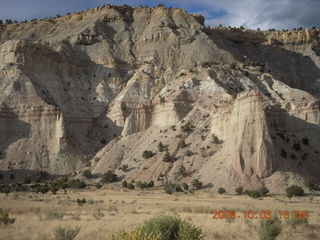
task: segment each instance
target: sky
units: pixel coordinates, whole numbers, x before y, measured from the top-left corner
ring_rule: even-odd
[[[301,27],[308,28],[315,26],[320,27],[320,0],[0,0],[0,19],[27,20],[34,18],[38,19],[47,17],[56,16],[57,14],[64,15],[69,12],[74,12],[81,11],[106,4],[110,4],[121,5],[125,4],[133,6],[155,6],[162,4],[168,7],[177,7],[185,9],[190,13],[195,13],[203,15],[206,19],[205,24],[213,26],[221,24],[225,26],[243,26],[247,28],[255,29],[259,28],[264,29],[274,28],[279,29],[288,29]]]

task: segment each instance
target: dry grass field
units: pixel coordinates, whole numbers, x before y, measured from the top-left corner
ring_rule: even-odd
[[[27,192],[11,193],[7,195],[0,193],[0,208],[10,210],[10,217],[16,218],[15,224],[0,225],[0,240],[18,239],[29,240],[40,240],[55,239],[55,229],[60,226],[64,228],[78,226],[82,228],[75,239],[80,240],[107,240],[112,238],[112,234],[121,229],[129,230],[160,213],[176,215],[191,222],[202,229],[206,240],[219,239],[259,239],[260,219],[246,220],[243,216],[242,211],[254,210],[257,214],[260,210],[283,211],[304,210],[309,212],[308,224],[292,225],[283,220],[282,231],[276,239],[320,239],[320,196],[310,197],[302,197],[289,199],[284,196],[265,197],[261,199],[252,199],[247,196],[214,195],[206,192],[196,193],[192,195],[182,194],[167,195],[161,190],[125,190],[116,186],[108,186],[108,188],[99,189],[91,188],[83,190],[70,190],[66,193],[60,190],[56,195],[49,194],[39,194]],[[235,210],[240,218],[235,220],[217,219],[212,219],[211,211],[224,209]],[[75,200],[85,198],[86,202],[82,207]]]

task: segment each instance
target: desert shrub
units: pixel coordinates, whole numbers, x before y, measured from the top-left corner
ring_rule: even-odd
[[[58,179],[54,180],[56,181],[51,182],[51,187],[56,187],[60,189],[67,189],[69,187],[68,184],[68,177],[64,176],[65,177],[62,177]]]
[[[159,96],[160,102],[161,103],[167,102],[166,101],[165,97],[161,96]]]
[[[55,194],[54,195],[58,192],[59,188],[55,186],[50,186],[50,191],[53,193],[51,194]]]
[[[273,218],[275,219],[261,220],[260,223],[260,227],[259,232],[260,240],[274,240],[280,233],[282,229],[281,221],[277,218]]]
[[[308,224],[308,218],[300,218],[292,217],[290,218],[285,222],[289,225],[294,228],[296,228],[296,226],[306,224]]]
[[[127,188],[128,184],[126,180],[125,179],[122,183],[122,187],[125,188]]]
[[[180,176],[185,177],[188,175],[186,169],[183,165],[180,165],[180,166],[177,173],[179,177]]]
[[[301,147],[299,143],[294,143],[293,145],[293,149],[296,151],[300,151],[301,149]]]
[[[124,164],[122,165],[117,169],[124,171],[122,172],[128,172],[129,170],[129,169],[128,165]]]
[[[15,218],[10,218],[9,215],[9,211],[5,210],[4,210],[0,208],[0,224],[8,225],[9,224],[13,224],[15,222]]]
[[[82,174],[83,176],[87,178],[91,178],[92,176],[91,170],[87,169],[88,170],[84,170]]]
[[[187,145],[184,140],[182,140],[178,143],[178,147],[181,148],[186,148],[187,146]]]
[[[181,126],[182,131],[184,132],[191,133],[195,127],[196,126],[193,126],[191,122],[187,122],[186,124]]]
[[[131,183],[129,183],[127,187],[127,189],[133,190],[134,189],[135,189],[134,185]]]
[[[147,150],[145,150],[142,155],[143,158],[148,159],[152,158],[154,155],[155,154],[151,151]]]
[[[172,159],[170,154],[167,150],[163,156],[162,160],[165,162],[171,162],[172,160]]]
[[[314,180],[313,178],[308,177],[304,179],[304,184],[309,190],[313,190],[315,189],[315,185]]]
[[[81,229],[81,228],[77,226],[74,228],[69,227],[65,228],[61,227],[57,227],[54,232],[54,239],[57,240],[72,240],[76,238],[76,237],[79,233]]]
[[[304,193],[303,189],[299,186],[295,185],[292,185],[286,189],[286,191],[287,197],[292,198],[290,197],[297,196],[302,196]]]
[[[32,185],[31,188],[35,191],[33,192],[45,194],[49,192],[50,190],[50,189],[49,185],[45,184],[34,184],[36,185]]]
[[[193,155],[194,154],[191,150],[187,150],[185,154],[185,155],[189,157]]]
[[[284,158],[288,157],[287,156],[287,152],[286,151],[282,149],[281,152],[281,156]]]
[[[102,179],[101,180],[102,183],[112,183],[118,181],[118,178],[117,174],[116,174],[110,170],[108,171],[104,174]]]
[[[95,185],[97,189],[101,189],[102,187],[101,183],[98,183]]]
[[[136,187],[139,188],[143,189],[144,188],[144,184],[140,181],[139,180],[136,184]]]
[[[40,171],[38,174],[36,181],[37,182],[41,182],[45,181],[49,179],[50,175],[48,172],[44,171]]]
[[[238,195],[241,195],[243,191],[243,187],[239,186],[241,187],[236,188],[235,190]]]
[[[81,199],[78,198],[76,201],[79,206],[83,206],[86,202],[85,198]]]
[[[226,190],[224,188],[220,187],[218,190],[219,195],[220,194],[222,194],[226,193]]]
[[[302,143],[305,145],[309,145],[309,139],[305,137],[303,138],[302,139]]]
[[[22,183],[25,184],[30,184],[31,182],[31,178],[29,177],[27,177],[23,179]]]
[[[2,173],[0,173],[0,179],[1,181],[4,177]]]
[[[46,217],[45,220],[51,220],[62,219],[64,215],[64,213],[62,212],[52,211],[48,211],[50,212],[46,213]]]
[[[12,188],[10,185],[4,184],[5,185],[0,185],[0,192],[6,194],[10,194],[8,193],[12,192],[13,189]]]
[[[148,183],[149,182],[142,182],[140,181],[136,183],[136,187],[143,189],[146,188],[152,188],[154,186],[154,182],[152,180]]]
[[[159,152],[164,152],[166,149],[165,145],[161,142],[159,142],[158,147]]]
[[[218,138],[214,133],[212,136],[212,142],[216,144],[221,144],[224,142]]]
[[[142,233],[147,235],[151,234],[160,235],[160,240],[199,240],[203,238],[201,229],[188,222],[184,221],[177,217],[173,216],[163,215],[159,215],[149,220],[145,221],[141,229]]]
[[[246,194],[251,197],[253,198],[257,198],[261,197],[261,194],[257,191],[253,190],[255,191],[246,190],[245,193]]]
[[[182,189],[180,185],[179,184],[175,184],[168,182],[170,183],[166,183],[164,187],[164,191],[168,194],[171,194],[175,192],[182,192]]]
[[[100,208],[96,209],[95,209],[92,215],[96,220],[100,220],[105,216],[103,212],[102,212]]]
[[[187,191],[189,188],[188,184],[186,183],[182,183],[182,188]]]
[[[192,183],[191,184],[194,189],[200,189],[202,187],[203,183],[197,179],[193,179]]]
[[[152,233],[148,234],[143,233],[141,230],[141,227],[130,232],[127,232],[123,230],[121,230],[116,233],[112,235],[112,240],[159,240],[160,238],[160,236],[158,236]]]
[[[78,179],[73,179],[68,181],[68,186],[69,188],[82,189],[86,187],[86,183],[85,182]]]
[[[148,184],[148,188],[150,188],[154,187],[154,182],[151,180]]]
[[[15,179],[15,176],[12,172],[9,176],[9,177],[11,180]]]
[[[263,196],[265,196],[268,192],[269,194],[269,191],[266,187],[262,186],[264,187],[259,188],[258,192]]]

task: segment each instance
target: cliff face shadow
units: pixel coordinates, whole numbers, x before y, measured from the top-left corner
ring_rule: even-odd
[[[30,137],[31,127],[32,126],[28,123],[18,119],[18,115],[11,110],[8,106],[3,106],[0,110],[0,159],[4,159],[6,158],[5,153],[9,146],[13,143],[18,141],[19,139],[28,138]]]
[[[267,114],[270,132],[275,148],[275,156],[273,164],[273,171],[290,172],[296,173],[304,177],[311,177],[315,179],[319,185],[320,181],[320,177],[319,173],[320,167],[320,126],[290,115],[283,109],[277,109],[277,115],[271,114]]]
[[[320,86],[318,82],[320,71],[311,58],[290,50],[290,46],[285,49],[285,48],[280,45],[269,45],[247,42],[233,41],[217,33],[209,33],[208,36],[218,47],[230,53],[237,60],[244,63],[248,66],[254,63],[257,63],[263,67],[263,71],[272,74],[277,79],[285,83],[291,87],[306,91],[316,96],[320,96]]]

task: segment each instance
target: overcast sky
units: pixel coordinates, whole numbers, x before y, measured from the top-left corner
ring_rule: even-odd
[[[206,17],[206,25],[217,25],[222,24],[228,26],[243,26],[254,29],[259,28],[265,29],[272,28],[282,29],[287,28],[320,26],[320,0],[162,0],[101,0],[0,0],[0,19],[12,19],[21,20],[54,16],[57,14],[65,14],[68,12],[80,11],[84,10],[108,3],[120,5],[126,4],[134,6],[155,6],[159,4],[163,4],[167,6],[184,8],[191,13],[199,13]]]

